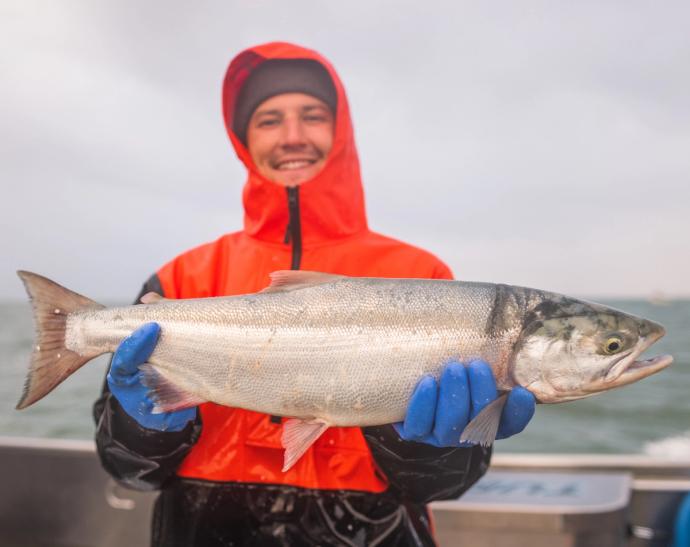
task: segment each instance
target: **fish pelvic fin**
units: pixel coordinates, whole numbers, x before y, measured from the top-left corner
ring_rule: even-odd
[[[35,330],[35,338],[28,372],[23,393],[15,409],[19,410],[27,407],[44,397],[69,376],[87,362],[99,354],[82,355],[66,348],[65,343],[67,321],[69,314],[80,311],[101,309],[105,307],[54,282],[40,275],[25,271],[17,271],[18,275],[24,284],[32,305]]]
[[[311,420],[287,419],[283,425],[283,431],[281,439],[285,451],[284,456],[284,464],[282,470],[284,472],[288,471],[301,457],[308,449],[330,426],[328,422],[319,419]]]
[[[495,440],[499,425],[503,409],[507,400],[508,392],[502,394],[481,410],[477,416],[470,421],[463,431],[461,435],[460,441],[475,444],[479,444],[486,447],[492,444]]]
[[[165,377],[163,372],[150,363],[145,363],[139,367],[143,385],[150,389],[147,395],[154,403],[152,413],[157,414],[179,410],[194,407],[206,402],[206,400],[177,386],[174,382]]]

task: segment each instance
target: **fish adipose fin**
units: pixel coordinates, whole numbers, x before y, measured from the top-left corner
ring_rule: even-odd
[[[318,285],[334,281],[346,277],[341,275],[310,271],[298,270],[279,270],[269,274],[271,281],[270,285],[262,290],[261,293],[284,292]]]
[[[490,403],[466,426],[461,435],[460,441],[487,446],[491,445],[495,440],[499,425],[503,409],[507,400],[508,393],[504,393]]]
[[[288,471],[317,439],[330,427],[330,424],[322,420],[311,420],[307,421],[296,419],[287,419],[283,425],[283,431],[281,439],[283,447],[285,448],[283,472]]]
[[[154,406],[151,412],[154,414],[159,414],[197,406],[207,401],[178,387],[164,376],[155,366],[149,363],[145,363],[138,368],[142,374],[142,384],[149,388],[148,397],[153,401]]]
[[[83,296],[71,291],[40,275],[25,271],[17,271],[18,275],[23,282],[32,304],[35,329],[35,336],[29,369],[22,396],[16,407],[21,410],[41,399],[75,371],[100,354],[82,355],[65,348],[65,342],[67,319],[70,313],[91,309],[102,309],[103,306]]]

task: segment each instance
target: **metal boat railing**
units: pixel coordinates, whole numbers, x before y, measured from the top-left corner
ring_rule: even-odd
[[[155,492],[135,492],[119,486],[102,470],[92,441],[0,437],[0,479],[3,486],[0,498],[0,544],[20,546],[39,545],[84,546],[147,545]],[[690,454],[687,461],[670,460],[641,455],[536,454],[496,454],[492,460],[491,480],[515,480],[516,475],[546,481],[570,477],[579,484],[586,479],[605,484],[596,477],[623,477],[623,484],[632,484],[624,506],[615,513],[617,523],[610,544],[634,547],[659,547],[668,545],[676,511],[686,493],[690,491]],[[513,505],[508,512],[492,501],[482,502],[479,490],[470,496],[471,491],[459,501],[432,504],[442,545],[451,544],[467,530],[460,522],[473,522],[472,545],[539,545],[537,538],[542,537],[544,545],[586,545],[591,533],[577,535],[572,523],[577,521],[585,530],[587,522],[587,507],[581,508],[579,520],[572,520],[568,531],[568,519],[553,520],[553,507],[545,506],[543,519],[532,520],[532,528],[540,522],[551,527],[552,539],[536,535],[534,528],[521,544],[519,530],[498,529],[499,525],[512,526],[527,520],[518,518],[525,506]],[[476,525],[483,519],[491,525],[484,532]],[[511,537],[510,543],[496,543],[496,537]],[[562,530],[556,530],[554,522],[563,524]],[[614,523],[612,516],[601,523]]]

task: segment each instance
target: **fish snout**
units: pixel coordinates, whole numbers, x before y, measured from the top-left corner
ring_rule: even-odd
[[[662,325],[650,320],[643,320],[639,327],[639,333],[640,337],[646,341],[648,345],[650,345],[658,340],[663,337],[666,333],[666,329]]]

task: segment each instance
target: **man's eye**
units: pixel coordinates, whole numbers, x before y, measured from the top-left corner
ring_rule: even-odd
[[[277,125],[278,121],[279,120],[273,119],[263,119],[265,120],[260,120],[257,125],[259,127],[268,127],[272,126]]]
[[[322,115],[308,115],[310,116],[305,116],[305,121],[310,122],[324,122],[326,119],[326,117]]]

